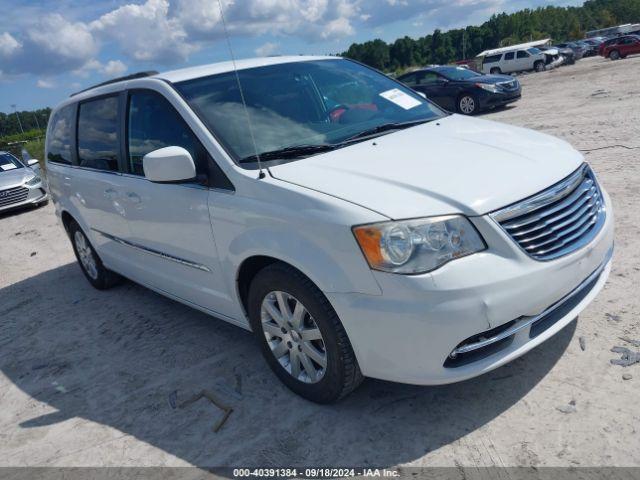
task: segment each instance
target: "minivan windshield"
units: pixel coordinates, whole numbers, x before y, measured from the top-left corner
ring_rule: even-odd
[[[0,173],[7,171],[16,169],[23,168],[22,163],[14,157],[14,156],[7,152],[0,152]]]
[[[373,136],[441,118],[446,113],[416,93],[382,74],[355,62],[338,58],[292,62],[239,70],[237,74],[229,72],[176,83],[175,87],[237,162],[245,164],[255,162],[257,153],[265,160],[295,159],[341,147]],[[246,111],[242,102],[243,96],[246,103]]]

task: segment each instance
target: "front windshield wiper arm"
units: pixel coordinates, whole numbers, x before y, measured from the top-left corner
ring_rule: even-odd
[[[434,120],[435,119],[420,119],[415,121],[387,123],[365,130],[338,143],[332,144],[315,144],[291,146],[269,151],[263,152],[258,155],[253,155],[240,159],[238,163],[254,163],[258,161],[258,157],[262,161],[300,158],[316,154],[335,150],[346,146],[355,141],[378,135],[387,131],[404,129]]]
[[[433,119],[419,119],[421,120],[416,120],[404,122],[393,122],[380,125],[363,131],[348,138],[341,142],[342,145],[356,140],[363,139],[378,135],[385,132],[395,130],[400,130],[408,128],[432,121]]]
[[[265,152],[261,153],[258,155],[253,155],[240,159],[238,163],[252,163],[258,161],[258,156],[261,161],[298,158],[324,152],[330,151],[340,147],[340,145],[326,144],[317,144],[315,145],[304,145],[292,146]]]

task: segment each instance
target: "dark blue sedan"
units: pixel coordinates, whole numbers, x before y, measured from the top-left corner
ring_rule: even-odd
[[[438,66],[421,69],[402,75],[397,79],[411,88],[421,93],[444,109],[467,115],[472,115],[482,111],[509,104],[515,102],[521,98],[521,86],[517,79],[507,75],[483,75],[463,67],[447,66]]]

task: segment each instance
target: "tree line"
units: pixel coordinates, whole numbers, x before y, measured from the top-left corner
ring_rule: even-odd
[[[379,39],[353,44],[341,55],[369,65],[382,71],[399,71],[415,65],[444,64],[474,57],[485,50],[549,37],[558,42],[584,38],[585,32],[626,23],[635,23],[640,21],[640,0],[590,0],[578,7],[558,7],[550,6],[533,9],[526,9],[510,14],[503,13],[492,15],[488,21],[479,26],[469,26],[444,32],[438,29],[432,33],[416,39],[406,36],[389,43]]]
[[[21,138],[25,133],[28,137],[29,132],[46,130],[47,125],[51,110],[50,108],[45,108],[29,111],[22,111],[6,113],[0,111],[0,138],[12,137]]]

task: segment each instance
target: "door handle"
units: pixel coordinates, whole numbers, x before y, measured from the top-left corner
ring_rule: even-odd
[[[109,188],[105,190],[104,193],[105,198],[112,200],[116,198],[118,196],[118,192],[116,190]]]
[[[129,201],[135,204],[137,204],[141,203],[142,200],[140,196],[133,192],[128,192],[126,195]]]

